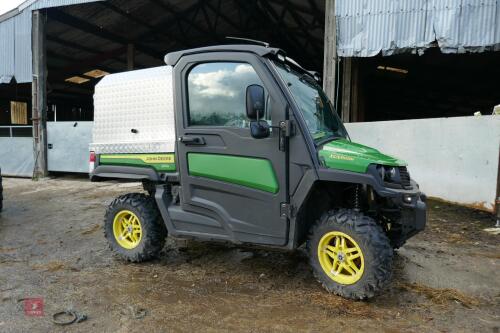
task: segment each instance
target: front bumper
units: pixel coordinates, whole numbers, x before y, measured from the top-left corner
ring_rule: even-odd
[[[381,203],[382,209],[386,208],[396,215],[390,220],[395,223],[389,232],[389,236],[394,247],[399,247],[408,239],[424,229],[427,221],[426,206],[426,196],[420,190],[415,181],[410,180],[411,189],[398,189],[386,187],[377,172],[374,164],[372,164],[366,173],[360,173],[324,168],[319,168],[318,173],[319,179],[326,181],[343,182],[357,184],[365,184],[371,186],[376,195],[383,199],[384,203]]]
[[[405,241],[424,229],[427,221],[427,215],[426,198],[425,194],[421,193],[416,183],[412,180],[412,190],[396,190],[382,191],[378,192],[379,195],[387,199],[390,207],[397,207],[401,212],[400,217],[391,227],[389,231],[389,237],[394,247],[397,248],[403,245]]]
[[[393,226],[394,230],[393,232],[389,231],[389,236],[394,247],[397,248],[403,245],[407,240],[415,235],[419,232],[425,229],[427,218],[427,213],[426,202],[419,198],[410,206],[408,205],[400,206],[401,210],[401,216]]]

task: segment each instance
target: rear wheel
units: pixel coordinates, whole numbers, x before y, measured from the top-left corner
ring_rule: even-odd
[[[111,249],[121,258],[133,262],[140,262],[148,260],[158,255],[165,243],[167,232],[153,199],[150,197],[140,193],[131,193],[119,197],[113,200],[106,212],[105,219],[105,236]]]
[[[347,298],[356,299],[363,299],[372,297],[390,282],[392,271],[392,263],[393,251],[388,238],[378,224],[371,218],[353,210],[342,209],[325,213],[312,229],[308,243],[311,264],[316,277],[328,291]]]

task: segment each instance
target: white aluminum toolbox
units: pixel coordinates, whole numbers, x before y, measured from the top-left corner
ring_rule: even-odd
[[[174,152],[175,140],[174,107],[173,98],[172,69],[171,65],[107,75],[95,86],[94,103],[94,125],[90,149],[98,154],[109,153],[143,153]]]

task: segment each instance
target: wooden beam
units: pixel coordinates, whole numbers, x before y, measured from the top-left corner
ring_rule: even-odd
[[[359,63],[357,58],[352,58],[343,58],[343,70],[342,74],[343,78],[342,83],[342,120],[345,122],[356,122],[360,120],[359,107],[360,106],[359,99]]]
[[[336,36],[335,6],[335,0],[325,0],[325,19],[324,42],[323,78],[323,88],[326,94],[336,107],[338,104],[336,90],[336,79],[337,59]]]
[[[343,70],[342,75],[343,73],[342,88],[342,101],[341,116],[344,123],[350,122],[351,118],[351,98],[352,76],[352,58],[343,58]]]
[[[352,58],[351,63],[351,104],[350,111],[351,109],[350,122],[358,122],[360,117],[359,112],[359,63],[357,58]]]
[[[32,114],[35,161],[33,176],[35,179],[48,176],[47,153],[47,91],[46,87],[47,77],[47,72],[46,38],[46,24],[47,20],[46,13],[41,10],[35,10],[32,14],[32,51],[33,55],[32,60],[33,77],[32,84]]]
[[[130,43],[127,46],[127,70],[130,71],[134,69],[135,63],[135,49],[134,44]]]

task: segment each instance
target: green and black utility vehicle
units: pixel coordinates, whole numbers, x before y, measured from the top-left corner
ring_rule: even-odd
[[[257,45],[223,45],[168,53],[165,59],[167,66],[109,75],[97,84],[94,97],[95,119],[90,157],[91,179],[110,177],[141,180],[145,191],[117,197],[110,205],[105,215],[105,235],[112,249],[124,259],[135,262],[146,261],[159,253],[167,236],[294,250],[306,243],[314,274],[328,291],[353,299],[371,298],[390,281],[393,250],[424,228],[426,221],[425,197],[409,174],[405,162],[351,141],[346,130],[322,89],[315,74],[305,70],[279,49]]]

